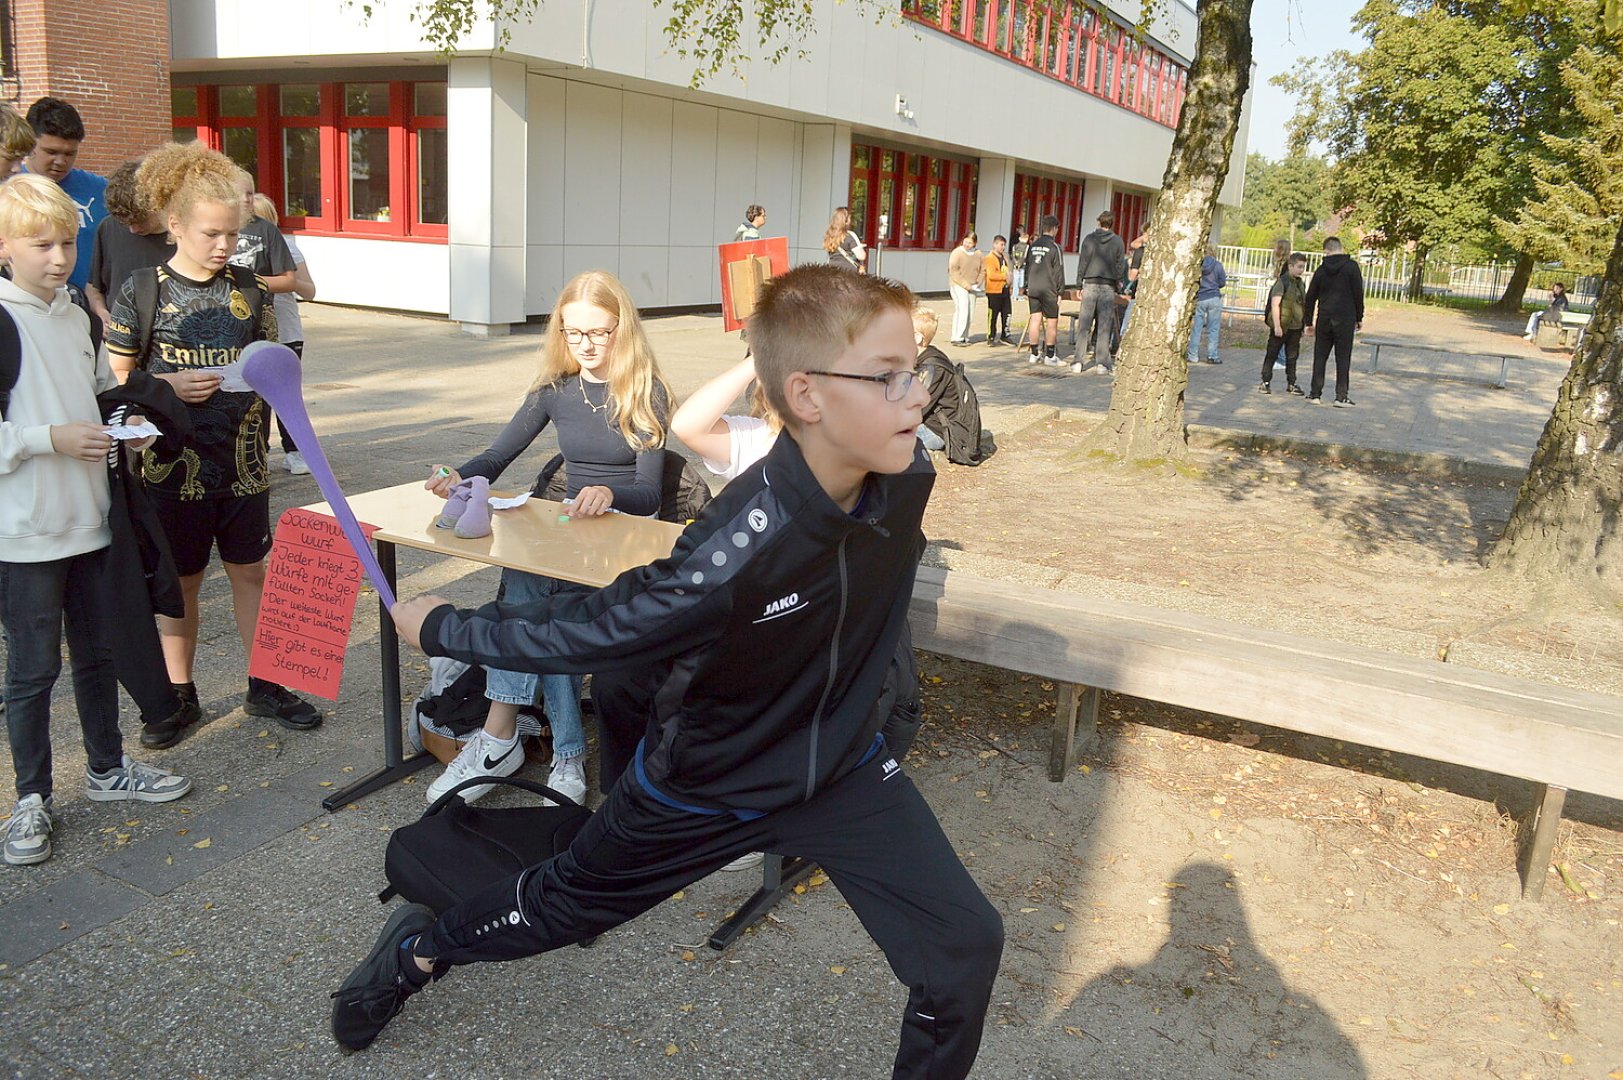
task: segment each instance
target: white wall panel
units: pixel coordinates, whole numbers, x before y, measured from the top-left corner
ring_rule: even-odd
[[[449,246],[444,244],[403,243],[380,240],[299,235],[298,242],[319,285],[319,296],[322,301],[436,314],[447,314],[450,303]]]
[[[621,201],[622,95],[621,91],[580,82],[567,83],[564,164],[566,210],[564,236],[566,245],[619,243],[621,234]]]

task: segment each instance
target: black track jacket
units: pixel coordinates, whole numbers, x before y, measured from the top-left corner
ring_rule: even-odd
[[[656,740],[645,740],[635,776],[653,796],[676,808],[749,817],[798,804],[847,774],[871,754],[885,716],[875,708],[906,619],[924,536],[920,525],[935,474],[922,448],[904,474],[869,476],[855,512],[847,515],[822,490],[789,432],[784,432],[766,458],[732,482],[683,533],[669,557],[625,573],[595,593],[557,595],[525,605],[490,604],[469,613],[445,605],[430,612],[420,634],[426,652],[472,663],[539,673],[579,673],[668,662],[671,670],[654,702]]]

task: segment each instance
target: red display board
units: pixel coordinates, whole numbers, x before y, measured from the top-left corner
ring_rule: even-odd
[[[718,253],[725,331],[731,332],[744,326],[754,308],[757,291],[769,279],[786,273],[789,268],[787,237],[772,237],[755,240],[726,243],[718,246]]]
[[[365,573],[335,518],[303,509],[290,509],[282,515],[275,533],[250,656],[249,675],[335,701],[338,695],[355,604]],[[360,527],[369,539],[376,527],[361,522]]]

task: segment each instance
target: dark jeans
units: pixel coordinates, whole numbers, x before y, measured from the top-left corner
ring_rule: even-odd
[[[988,343],[994,342],[1001,336],[1008,336],[1012,302],[1010,293],[1006,288],[1002,293],[986,293],[988,309]],[[1001,319],[1001,333],[997,330]]]
[[[924,799],[887,751],[882,752],[807,802],[753,820],[675,809],[657,800],[628,772],[565,853],[494,885],[442,914],[417,952],[453,964],[513,960],[565,947],[628,921],[746,852],[759,851],[802,854],[822,867],[889,961],[895,976],[910,989],[892,1076],[950,1080],[967,1076],[977,1054],[1004,938],[1001,918],[972,880]]]
[[[1116,317],[1116,289],[1108,284],[1089,282],[1083,285],[1078,322],[1079,342],[1076,353],[1092,352],[1102,365],[1109,367],[1108,356],[1118,344]]]
[[[1320,320],[1315,327],[1313,367],[1310,397],[1321,398],[1325,380],[1327,359],[1333,347],[1336,357],[1336,398],[1340,400],[1349,397],[1351,357],[1356,323]]]
[[[1284,353],[1287,385],[1295,385],[1297,381],[1297,363],[1304,329],[1300,328],[1286,330],[1283,337],[1276,335],[1270,328],[1260,380],[1264,383],[1271,383],[1274,368],[1282,348]]]
[[[53,793],[50,738],[51,691],[61,671],[61,646],[65,624],[77,707],[90,769],[100,772],[122,765],[123,745],[118,723],[118,699],[111,644],[112,629],[103,606],[101,580],[107,553],[105,549],[68,558],[36,563],[0,562],[0,622],[6,635],[7,653],[5,692],[6,720],[19,797],[36,794],[47,798]]]

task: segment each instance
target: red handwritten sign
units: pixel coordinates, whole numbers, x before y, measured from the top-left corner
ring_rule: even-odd
[[[355,604],[363,579],[363,569],[338,523],[330,516],[292,508],[281,516],[273,541],[249,665],[250,675],[335,701],[338,695]],[[362,524],[361,529],[369,538],[376,527]]]

